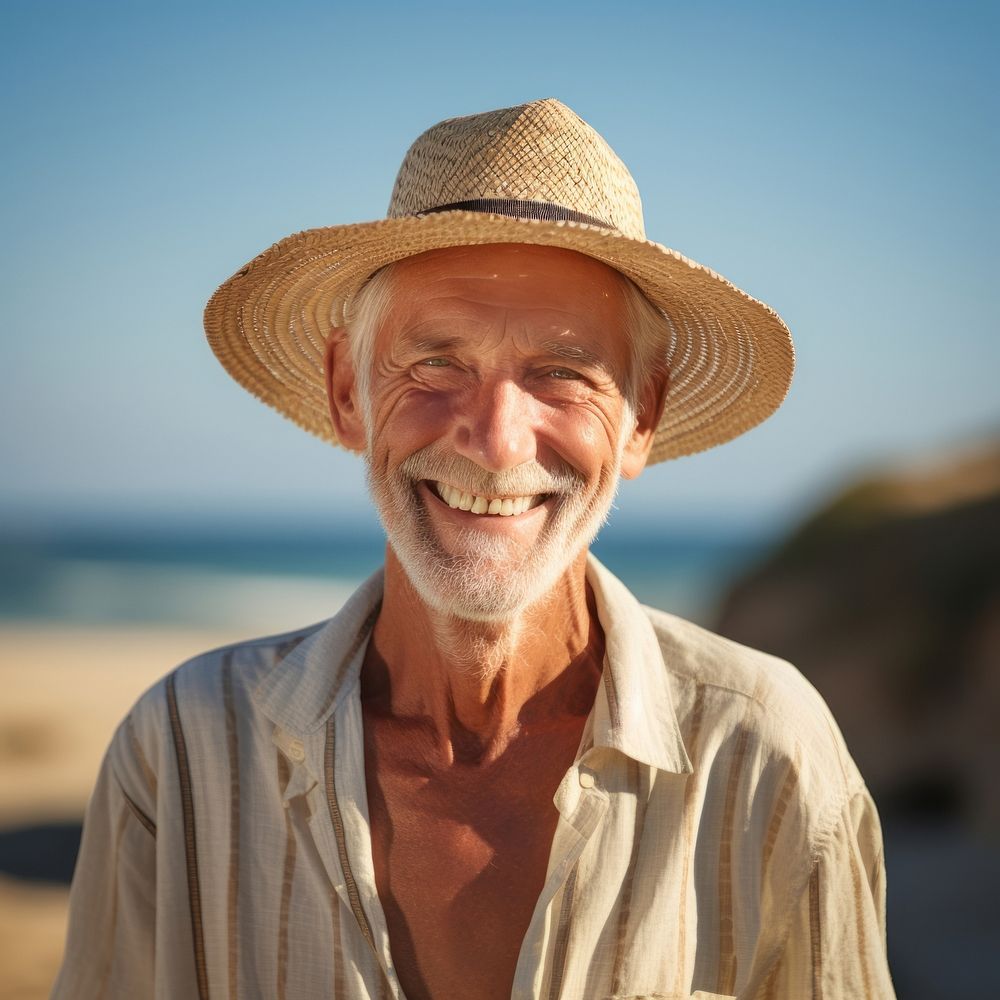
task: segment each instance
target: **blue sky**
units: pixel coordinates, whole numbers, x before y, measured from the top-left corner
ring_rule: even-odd
[[[8,526],[95,516],[369,520],[359,461],[311,439],[232,384],[203,342],[200,311],[216,285],[271,242],[302,228],[377,218],[384,213],[399,160],[416,134],[437,120],[548,96],[559,97],[597,128],[629,165],[642,191],[649,236],[707,264],[779,310],[797,339],[798,370],[789,400],[771,421],[722,449],[652,468],[622,493],[620,518],[771,523],[795,516],[857,471],[1000,432],[1000,339],[997,328],[998,17],[996,4],[640,3],[465,4],[49,3],[4,3],[0,16],[3,156],[0,160],[4,385],[0,398],[0,510]]]

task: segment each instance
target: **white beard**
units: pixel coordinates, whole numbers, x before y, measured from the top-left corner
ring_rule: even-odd
[[[592,493],[580,475],[568,465],[553,473],[534,461],[494,475],[435,443],[413,454],[393,470],[375,471],[370,449],[366,458],[368,483],[388,540],[415,590],[428,605],[446,615],[470,621],[489,622],[508,621],[544,598],[579,553],[589,546],[606,520],[619,483],[623,445],[617,447],[614,465]],[[420,480],[459,483],[476,494],[488,496],[554,494],[547,520],[532,544],[475,528],[474,522],[445,549],[415,488]]]

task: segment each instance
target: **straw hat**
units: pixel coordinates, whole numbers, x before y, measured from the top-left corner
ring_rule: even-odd
[[[326,404],[322,358],[332,319],[338,324],[351,297],[375,271],[390,262],[434,249],[464,245],[512,243],[547,245],[581,252],[627,275],[666,316],[673,335],[667,349],[670,384],[663,417],[653,441],[650,463],[700,451],[733,438],[763,421],[781,404],[790,383],[794,357],[789,331],[776,313],[711,270],[645,237],[640,197],[630,173],[602,137],[561,102],[549,99],[439,123],[420,136],[408,150],[397,177],[386,220],[307,230],[285,238],[244,266],[218,289],[206,306],[205,325],[211,347],[227,371],[250,392],[317,436],[336,443]]]

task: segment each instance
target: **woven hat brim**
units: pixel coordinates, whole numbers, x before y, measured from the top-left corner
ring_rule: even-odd
[[[316,436],[337,444],[327,408],[323,362],[331,321],[372,273],[388,263],[431,250],[454,246],[515,243],[560,247],[588,255],[626,274],[667,317],[672,335],[665,360],[670,374],[669,392],[648,460],[652,463],[699,452],[733,439],[763,421],[778,408],[788,391],[794,366],[794,352],[789,331],[776,312],[711,270],[660,244],[630,238],[615,231],[581,223],[526,220],[462,210],[424,216],[413,216],[309,230],[285,238],[255,258],[219,287],[205,309],[205,328],[211,348],[231,376],[255,396]]]

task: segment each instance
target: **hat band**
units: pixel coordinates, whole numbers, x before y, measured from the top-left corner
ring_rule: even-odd
[[[483,198],[451,203],[424,209],[414,214],[419,216],[450,211],[468,211],[507,216],[513,218],[547,221],[568,221],[582,223],[616,231],[617,227],[604,220],[552,203],[538,201],[498,198]]]

